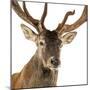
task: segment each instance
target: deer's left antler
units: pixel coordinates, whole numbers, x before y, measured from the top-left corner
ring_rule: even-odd
[[[65,16],[63,21],[61,21],[63,22],[59,24],[56,30],[57,31],[61,34],[66,33],[64,32],[69,32],[74,30],[84,23],[86,20],[87,22],[88,15],[87,17],[88,13],[88,7],[89,6],[85,5],[83,12],[80,18],[74,23],[70,25],[66,24],[65,23],[69,15],[73,15],[75,11],[71,12],[67,12]]]

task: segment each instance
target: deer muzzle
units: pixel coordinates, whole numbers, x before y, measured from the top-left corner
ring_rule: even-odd
[[[60,60],[56,58],[54,56],[50,58],[49,61],[48,66],[51,68],[58,68],[60,64]]]

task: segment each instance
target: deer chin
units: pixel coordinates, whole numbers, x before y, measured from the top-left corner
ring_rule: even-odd
[[[57,69],[61,66],[59,65],[56,67],[53,65],[49,63],[46,64],[45,61],[43,64],[44,68],[47,68],[54,71],[55,70],[59,70]]]
[[[56,67],[49,67],[49,69],[53,71],[57,71],[59,68],[60,67],[54,68]]]
[[[50,67],[50,70],[55,71],[59,69],[57,68]]]
[[[47,69],[48,68],[51,70],[58,70],[60,67],[60,65],[56,67],[52,65],[47,65]]]

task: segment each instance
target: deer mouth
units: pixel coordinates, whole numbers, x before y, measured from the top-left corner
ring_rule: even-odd
[[[49,66],[47,67],[51,70],[59,70],[57,69],[61,66],[60,65],[56,67],[54,66]]]

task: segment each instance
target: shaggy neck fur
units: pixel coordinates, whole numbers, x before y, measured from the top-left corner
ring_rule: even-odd
[[[45,68],[42,63],[42,59],[41,61],[40,58],[38,56],[37,51],[35,54],[31,59],[24,67],[20,73],[17,73],[12,76],[12,88],[16,88],[14,89],[21,88],[28,88],[43,87],[56,86],[58,71],[56,70],[50,70],[49,68]]]

